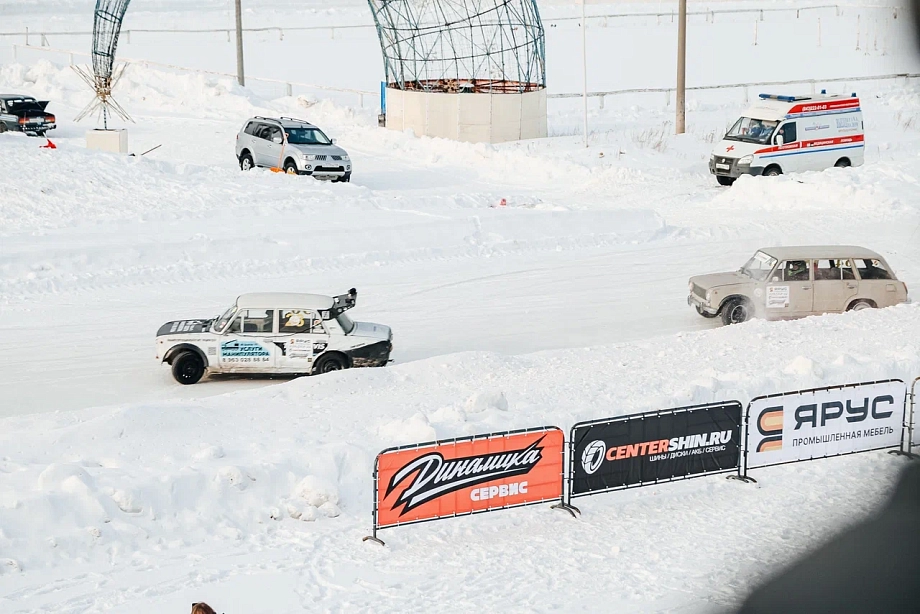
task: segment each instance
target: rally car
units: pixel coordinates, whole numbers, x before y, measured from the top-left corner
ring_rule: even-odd
[[[389,362],[392,349],[392,332],[389,326],[363,322],[355,322],[344,312],[355,306],[357,291],[353,288],[346,294],[334,297],[314,294],[286,293],[266,293],[244,294],[220,317],[209,319],[183,320],[165,323],[156,334],[156,359],[171,366],[173,377],[181,384],[195,384],[205,373],[262,374],[319,374],[352,367],[384,366]]]
[[[45,109],[49,103],[48,101],[37,101],[34,97],[20,95],[6,94],[0,94],[0,133],[8,131],[18,131],[26,133],[27,135],[44,136],[47,130],[56,129],[56,118],[53,114],[47,113]]]

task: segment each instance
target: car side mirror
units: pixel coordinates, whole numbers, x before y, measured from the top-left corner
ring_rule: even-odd
[[[334,146],[335,145],[337,141],[334,137],[332,140],[331,138],[331,142]]]
[[[779,146],[781,146],[784,144],[784,140],[782,134],[778,134],[775,138],[775,144]]]
[[[283,140],[282,137],[278,136],[274,136],[272,140],[275,144],[281,144]]]

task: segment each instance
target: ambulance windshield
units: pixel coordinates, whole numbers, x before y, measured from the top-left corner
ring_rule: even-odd
[[[724,137],[728,140],[734,140],[738,141],[764,144],[768,143],[775,129],[778,124],[778,120],[764,120],[745,117],[740,117]]]

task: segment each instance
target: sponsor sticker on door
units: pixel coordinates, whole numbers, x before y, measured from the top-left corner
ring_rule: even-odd
[[[756,467],[898,446],[900,442],[907,387],[900,380],[856,385],[851,387],[813,390],[755,399],[750,403],[747,467]]]
[[[788,307],[790,302],[790,286],[768,286],[766,294],[766,309],[780,309]]]
[[[463,440],[385,451],[377,457],[376,524],[378,528],[432,519],[499,509],[560,499],[562,494],[564,435],[557,427],[517,433],[497,433]]]

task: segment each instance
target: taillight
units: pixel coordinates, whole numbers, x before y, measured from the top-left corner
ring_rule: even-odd
[[[51,116],[46,116],[46,121],[50,122],[51,123],[55,123],[56,121],[56,117],[53,115],[49,115]]]
[[[23,124],[23,125],[27,123],[27,119],[24,117],[20,118],[19,119],[19,124]]]

